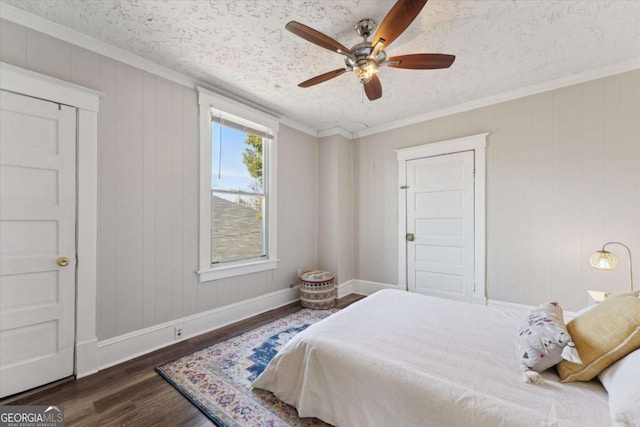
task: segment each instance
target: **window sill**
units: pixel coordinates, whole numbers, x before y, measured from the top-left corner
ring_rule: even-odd
[[[197,271],[200,283],[226,278],[243,275],[264,271],[276,269],[277,267],[278,259],[273,260],[243,261],[242,263],[226,265],[215,267],[205,270],[201,270]]]

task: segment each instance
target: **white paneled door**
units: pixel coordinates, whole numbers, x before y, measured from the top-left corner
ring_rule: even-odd
[[[72,375],[74,367],[76,238],[75,234],[76,166],[76,109],[0,90],[0,398]]]
[[[406,161],[407,203],[407,282],[409,291],[466,301],[472,301],[474,289],[474,151],[461,152]]]

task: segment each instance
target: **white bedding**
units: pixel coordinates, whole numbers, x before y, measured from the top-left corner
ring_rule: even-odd
[[[296,407],[301,417],[317,417],[333,425],[343,427],[402,426],[611,426],[606,392],[598,382],[561,384],[554,373],[544,372],[545,385],[533,385],[522,383],[514,352],[515,334],[523,314],[392,290],[385,290],[368,297],[316,324],[294,337],[272,360],[262,374],[254,381],[253,386],[271,391],[283,401]]]

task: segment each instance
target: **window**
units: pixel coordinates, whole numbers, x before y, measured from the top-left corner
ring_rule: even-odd
[[[200,121],[200,268],[198,272],[201,282],[277,268],[276,240],[276,223],[275,148],[278,122],[271,116],[219,95],[199,88]]]

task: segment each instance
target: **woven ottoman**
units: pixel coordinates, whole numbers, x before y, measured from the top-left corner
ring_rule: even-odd
[[[302,306],[313,309],[326,309],[335,307],[337,300],[337,290],[335,286],[335,279],[333,274],[329,272],[320,270],[308,272],[303,274],[301,278],[300,297]]]

